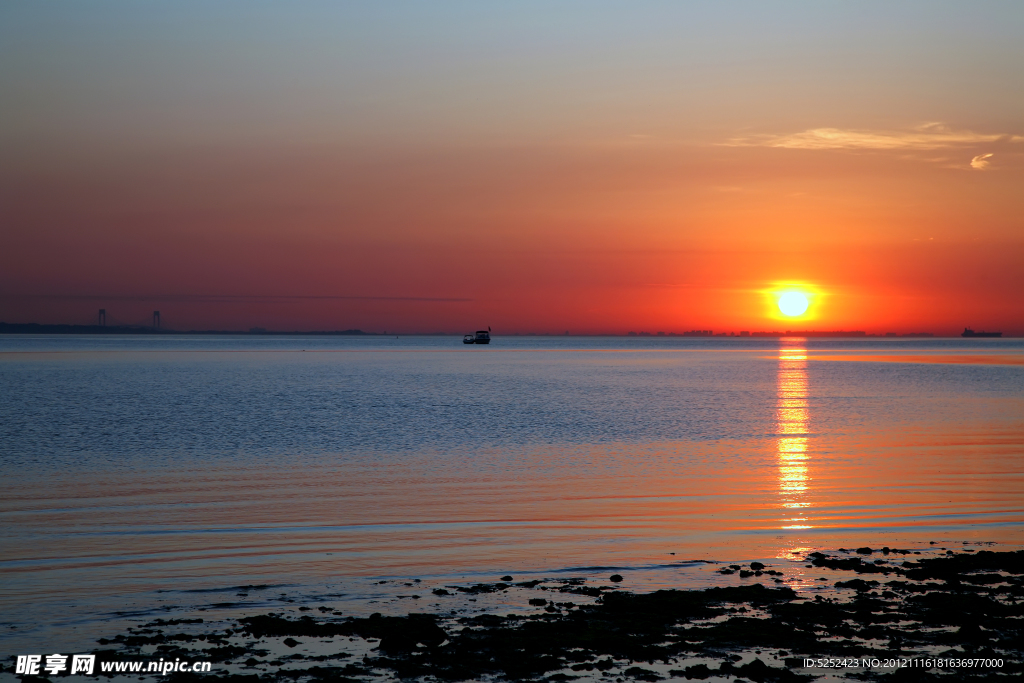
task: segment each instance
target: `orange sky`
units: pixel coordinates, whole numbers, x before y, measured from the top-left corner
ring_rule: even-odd
[[[638,8],[600,3],[483,8],[469,2],[351,9],[311,3],[298,9],[218,3],[155,8],[111,1],[90,12],[68,5],[0,9],[0,60],[13,67],[0,76],[0,221],[0,321],[87,324],[102,306],[115,322],[137,323],[160,308],[165,326],[180,329],[344,329],[463,332],[491,324],[496,333],[812,329],[955,333],[966,325],[1024,335],[1024,96],[1018,84],[1024,11],[1014,3],[891,8],[883,2],[824,8],[813,4],[657,4]],[[775,320],[763,293],[782,283],[804,283],[818,295],[802,321]]]

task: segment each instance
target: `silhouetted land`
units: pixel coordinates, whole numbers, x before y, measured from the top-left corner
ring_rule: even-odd
[[[371,335],[380,333],[365,332],[357,329],[330,331],[271,331],[260,328],[254,328],[247,331],[197,330],[183,331],[140,326],[63,325],[46,325],[34,323],[10,324],[0,322],[0,334],[118,334],[161,335],[196,334],[217,335]]]
[[[349,335],[387,336],[388,332],[365,332],[358,329],[301,331],[274,331],[256,327],[246,331],[230,330],[177,330],[134,325],[82,325],[19,323],[15,324],[0,322],[0,334],[84,334],[149,335],[318,335],[326,336]],[[931,332],[870,334],[863,331],[824,331],[808,330],[762,331],[731,333],[721,332],[715,333],[711,330],[692,330],[685,332],[629,332],[626,336],[657,337],[727,337],[731,338],[772,337],[836,338],[909,337],[923,338],[936,336]],[[452,336],[459,333],[447,332],[431,332],[427,333],[404,333],[400,336]],[[505,336],[557,336],[551,333],[526,333],[508,332]],[[567,332],[558,336],[616,336],[601,334],[581,334],[571,335]]]
[[[700,590],[662,590],[644,594],[624,590],[621,575],[611,575],[608,585],[590,585],[581,577],[518,582],[506,575],[498,583],[432,589],[440,613],[421,612],[400,616],[347,617],[333,607],[321,604],[316,615],[274,612],[224,621],[197,619],[160,619],[98,643],[109,648],[95,652],[100,660],[142,658],[155,647],[163,659],[206,660],[239,673],[173,674],[167,680],[238,681],[373,681],[385,670],[402,680],[463,681],[487,679],[565,681],[581,675],[613,680],[656,681],[718,677],[766,682],[810,681],[826,673],[846,674],[863,681],[1018,680],[1024,669],[1024,552],[967,552],[920,558],[921,552],[888,548],[809,553],[806,567],[832,573],[836,598],[799,593],[784,584],[784,573],[758,562],[720,567],[719,572],[739,584]],[[506,605],[521,601],[520,614],[467,613],[464,602],[496,593]],[[857,659],[851,668],[832,670],[807,666],[807,658]],[[919,664],[861,666],[864,659],[881,661],[920,659]],[[322,655],[294,649],[302,644],[322,643]],[[979,662],[970,666],[934,664],[936,659]],[[239,586],[244,596],[269,586]]]
[[[630,331],[627,336],[656,337],[674,337],[678,336],[689,337],[797,337],[832,338],[895,337],[905,337],[924,338],[936,336],[932,333],[926,332],[905,333],[901,335],[896,333],[872,334],[860,330],[850,331],[841,330],[829,331],[807,330],[767,331],[742,331],[738,333],[730,332],[720,332],[716,333],[712,330],[691,330],[681,333],[660,331],[655,333],[644,331],[639,332]]]

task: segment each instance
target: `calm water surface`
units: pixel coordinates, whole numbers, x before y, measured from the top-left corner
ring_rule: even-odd
[[[75,645],[92,622],[123,610],[153,610],[189,592],[264,582],[298,594],[337,589],[366,595],[375,580],[391,576],[441,582],[482,576],[629,571],[648,586],[700,582],[691,560],[795,559],[812,549],[863,545],[929,548],[931,542],[1024,546],[1024,343],[1020,340],[874,340],[619,338],[497,338],[489,347],[463,346],[457,337],[0,337],[0,601],[6,650],[47,628],[47,643]]]

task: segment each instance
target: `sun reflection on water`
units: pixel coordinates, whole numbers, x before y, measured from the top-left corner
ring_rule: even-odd
[[[789,515],[783,519],[783,529],[795,530],[812,528],[803,509],[809,506],[806,496],[810,479],[808,468],[808,410],[807,355],[802,340],[785,340],[779,354],[776,419],[778,482],[782,505]]]

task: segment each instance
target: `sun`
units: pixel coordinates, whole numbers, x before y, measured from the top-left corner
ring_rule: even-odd
[[[811,282],[790,280],[791,281],[778,281],[759,291],[763,298],[764,314],[767,319],[779,321],[810,321],[819,319],[822,313],[822,308],[828,293],[823,286]]]
[[[809,305],[808,297],[803,293],[798,291],[786,291],[779,296],[777,304],[779,309],[785,316],[792,317],[796,317],[805,313]]]

